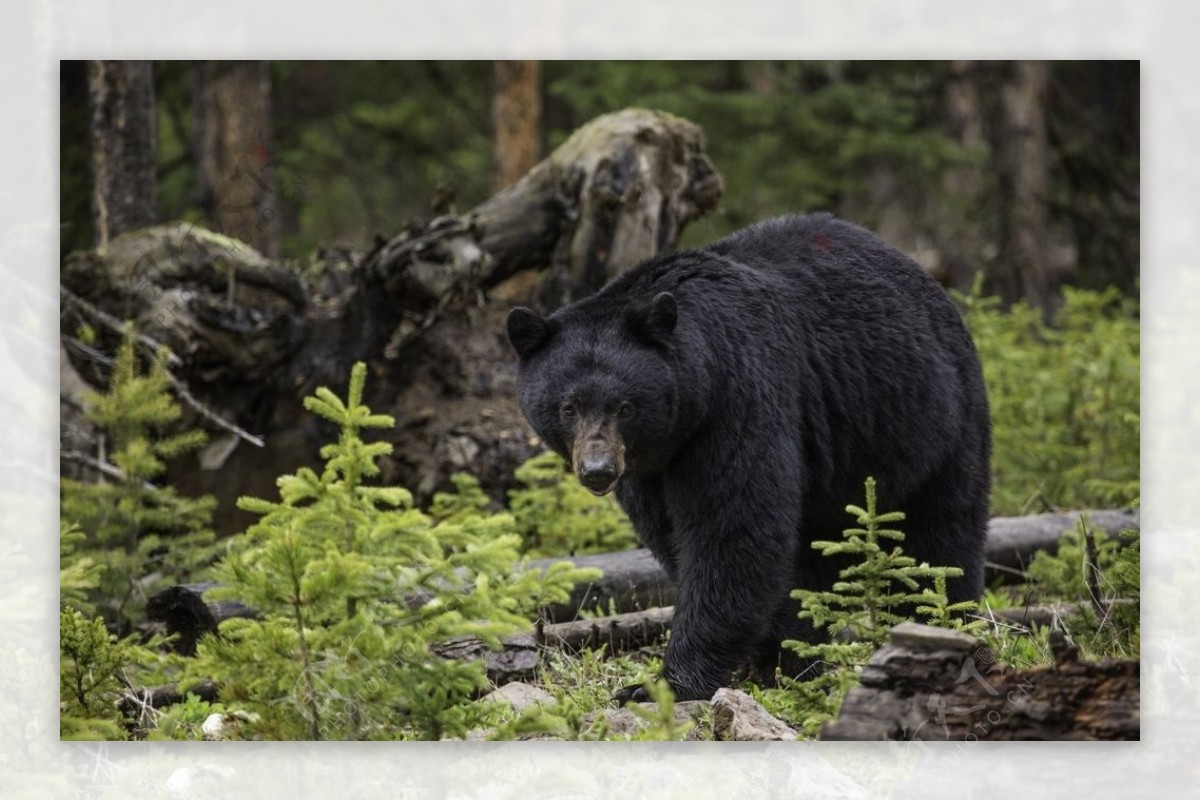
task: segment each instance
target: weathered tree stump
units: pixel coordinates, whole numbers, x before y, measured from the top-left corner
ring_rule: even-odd
[[[1055,666],[1021,671],[997,662],[994,654],[974,637],[958,632],[905,622],[892,629],[890,642],[874,654],[862,672],[861,686],[849,690],[837,719],[824,724],[820,737],[826,740],[976,741],[981,740],[1135,740],[1140,738],[1140,663],[1135,660],[1107,660],[1097,663],[1080,662],[1074,648],[1057,646]]]
[[[134,319],[141,334],[172,349],[172,372],[207,408],[267,442],[255,448],[235,433],[219,430],[207,450],[173,464],[170,481],[187,494],[212,493],[220,502],[217,531],[235,532],[251,521],[233,505],[239,495],[274,497],[276,476],[314,462],[333,430],[304,411],[300,401],[318,386],[343,387],[354,361],[365,360],[371,372],[365,400],[378,412],[396,416],[398,427],[384,434],[397,448],[384,462],[383,482],[408,486],[424,502],[458,470],[471,470],[498,501],[512,484],[513,469],[540,449],[515,402],[515,360],[504,339],[503,318],[514,303],[552,305],[594,290],[613,275],[675,244],[684,225],[715,207],[722,181],[706,156],[700,128],[670,114],[631,109],[598,118],[580,129],[520,181],[465,214],[415,222],[365,255],[326,254],[305,266],[270,261],[243,243],[181,222],[128,233],[93,251],[71,254],[63,265],[62,335],[73,367],[94,386],[105,379],[104,355],[117,349],[113,320]],[[96,343],[78,335],[85,324],[98,334]]]

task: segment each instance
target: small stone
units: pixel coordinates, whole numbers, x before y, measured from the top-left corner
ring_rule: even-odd
[[[654,711],[655,703],[639,703],[628,705],[619,709],[602,709],[591,712],[584,716],[583,721],[585,729],[600,717],[605,718],[608,730],[607,737],[616,738],[635,735],[647,728],[650,723],[634,712],[632,707],[636,706],[649,711]],[[674,710],[676,723],[683,724],[689,722],[698,723],[708,709],[710,704],[705,701],[685,701],[676,703]],[[684,738],[688,740],[699,739],[698,727],[694,727]]]
[[[937,651],[966,652],[978,647],[980,643],[975,637],[965,633],[942,627],[937,627],[907,621],[893,627],[889,633],[889,640],[891,644],[914,651],[924,652]]]
[[[541,688],[521,682],[511,682],[486,695],[483,700],[488,700],[506,703],[519,712],[535,705],[552,705],[557,703],[553,695]]]
[[[213,713],[208,716],[200,727],[206,740],[218,740],[223,739],[225,725],[224,716],[220,713]]]
[[[471,465],[480,451],[480,446],[474,439],[466,435],[457,435],[449,438],[447,442],[447,454],[449,462],[455,467],[464,468]]]
[[[795,740],[796,732],[771,714],[745,692],[729,688],[721,688],[714,695],[712,699],[714,733],[718,739],[740,741],[766,741]]]

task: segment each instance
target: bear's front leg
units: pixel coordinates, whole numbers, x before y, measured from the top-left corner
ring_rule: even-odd
[[[679,700],[706,699],[729,681],[732,671],[752,658],[771,629],[772,621],[791,590],[798,539],[800,482],[796,471],[788,467],[795,463],[770,444],[761,449],[741,448],[732,460],[690,460],[689,467],[669,476],[665,486],[678,559],[675,613],[662,673]],[[616,694],[618,702],[649,700],[643,687],[626,687]],[[732,468],[746,454],[758,454],[757,470]]]
[[[678,582],[678,572],[675,540],[672,533],[672,526],[664,496],[662,475],[656,475],[648,477],[630,476],[623,479],[618,486],[616,493],[619,502],[629,518],[641,543],[648,548],[667,573],[672,582]]]

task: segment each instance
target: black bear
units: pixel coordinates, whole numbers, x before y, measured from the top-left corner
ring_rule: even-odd
[[[510,311],[507,334],[520,358],[518,387],[521,409],[546,445],[566,458],[583,485],[598,495],[614,490],[640,537],[677,583],[675,616],[662,672],[679,699],[707,699],[743,665],[769,679],[779,662],[790,665],[779,641],[812,635],[798,619],[789,590],[831,586],[840,567],[809,547],[814,539],[835,539],[852,522],[845,505],[861,501],[865,477],[876,477],[880,509],[905,511],[906,553],[931,564],[960,567],[965,575],[949,583],[950,601],[977,598],[982,589],[983,550],[987,520],[991,426],[980,362],[960,314],[934,279],[906,256],[862,228],[823,213],[768,220],[701,248],[659,255],[627,271],[597,293],[543,317],[524,307]],[[644,688],[625,688],[618,699],[644,699]]]

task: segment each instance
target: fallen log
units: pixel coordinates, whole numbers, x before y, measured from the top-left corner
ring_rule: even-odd
[[[580,619],[581,612],[633,613],[672,605],[676,597],[673,584],[647,549],[636,549],[624,552],[533,560],[527,564],[532,569],[544,569],[556,562],[569,561],[580,567],[594,567],[604,572],[600,579],[576,586],[568,602],[539,609],[540,618],[553,625]],[[986,553],[989,565],[1003,565],[1005,570],[989,569],[987,579],[1009,581],[1020,574],[1038,550],[1054,553],[1063,534],[1071,529],[1082,513],[1067,513],[993,519],[990,523]],[[206,632],[215,632],[219,623],[229,617],[251,617],[256,612],[235,601],[208,603],[201,597],[214,584],[196,584],[171,587],[148,599],[148,618],[165,623],[169,633],[179,635],[177,649],[184,654],[194,653],[195,642]],[[1139,526],[1138,510],[1103,510],[1086,512],[1093,527],[1115,536],[1118,531]],[[1064,607],[1031,607],[1021,613],[1009,611],[1014,623],[1047,625],[1068,612]]]
[[[889,643],[874,654],[861,672],[861,685],[849,690],[837,718],[821,727],[821,740],[965,741],[992,740],[1136,740],[1140,738],[1140,663],[1135,660],[1106,660],[1096,663],[1080,662],[1077,651],[1051,635],[1056,665],[1021,671],[997,662],[992,651],[970,635],[909,622],[893,627]]]
[[[501,649],[492,649],[480,640],[467,637],[459,638],[434,646],[433,651],[443,658],[485,662],[488,679],[497,686],[516,681],[525,682],[535,679],[542,659],[547,651],[562,651],[570,653],[605,648],[609,656],[626,653],[658,643],[669,631],[675,610],[671,605],[647,610],[560,623],[540,623],[531,632],[503,638]],[[1058,604],[999,610],[991,612],[991,618],[1016,626],[1053,625],[1078,611],[1076,604]],[[172,684],[131,692],[123,702],[129,710],[147,705],[157,708],[182,701],[185,694]],[[155,609],[191,610],[196,611],[196,593],[216,585],[182,585],[173,589],[174,604],[160,603]],[[252,617],[254,612],[239,604],[224,602],[210,605],[202,619],[226,619],[230,617]],[[216,688],[211,681],[187,689],[207,700],[215,700]]]
[[[536,641],[544,647],[574,652],[605,647],[610,655],[638,649],[655,643],[668,631],[673,618],[674,606],[667,606],[643,611],[539,626],[535,634]]]
[[[568,561],[579,567],[595,568],[602,571],[602,576],[595,581],[576,586],[567,602],[544,607],[539,613],[547,621],[555,623],[577,619],[581,612],[603,611],[610,614],[631,612],[671,605],[675,600],[675,587],[662,567],[647,549],[642,548],[628,551],[531,560],[528,567],[544,570],[554,563]]]
[[[994,517],[989,522],[986,546],[986,580],[990,583],[995,580],[1011,582],[1015,579],[1019,580],[1037,552],[1055,553],[1064,534],[1073,529],[1085,515],[1092,530],[1103,531],[1112,538],[1125,529],[1138,529],[1140,525],[1140,509],[1118,509],[1114,510],[1092,510],[1009,517]]]
[[[612,612],[629,612],[674,603],[674,587],[663,569],[645,548],[613,553],[531,561],[531,566],[544,567],[565,559],[579,566],[595,567],[603,571],[604,576],[593,584],[577,586],[570,602],[545,609],[542,614],[549,622],[574,619],[580,610],[601,609]],[[994,582],[1014,583],[1024,579],[1025,570],[1037,552],[1055,553],[1064,534],[1072,529],[1083,515],[1087,515],[1091,527],[1114,537],[1123,529],[1137,529],[1140,524],[1140,511],[1134,510],[1096,510],[1015,517],[998,517],[990,519],[985,550],[985,581],[990,584]]]

